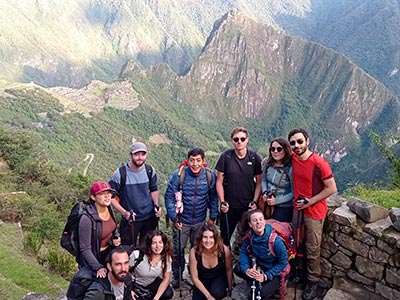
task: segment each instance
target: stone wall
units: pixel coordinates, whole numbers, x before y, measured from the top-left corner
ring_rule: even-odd
[[[357,299],[385,299],[394,300],[400,299],[400,242],[399,209],[387,209],[356,198],[351,198],[347,200],[336,197],[329,201],[329,213],[325,224],[321,252],[321,261],[323,277],[322,283],[327,287],[331,287],[345,291],[351,294]]]

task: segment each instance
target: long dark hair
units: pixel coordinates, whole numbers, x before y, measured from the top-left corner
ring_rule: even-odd
[[[169,240],[167,236],[162,231],[158,230],[154,230],[147,233],[143,242],[141,245],[141,251],[148,256],[149,264],[152,260],[152,258],[153,254],[151,248],[152,243],[152,239],[156,236],[161,236],[162,241],[164,246],[162,252],[161,251],[162,269],[164,275],[165,273],[167,268],[167,264],[168,260],[172,259],[173,255],[172,248]]]
[[[210,224],[206,223],[206,224],[202,226],[198,235],[196,239],[194,247],[196,252],[197,253],[201,255],[204,250],[204,245],[203,247],[202,240],[203,234],[205,231],[209,231],[213,233],[214,241],[214,247],[210,250],[218,256],[218,255],[223,252],[224,245],[221,237],[216,227],[212,224]]]
[[[271,142],[269,148],[269,155],[267,160],[267,164],[270,166],[274,166],[276,163],[275,159],[273,158],[271,153],[271,149],[273,142],[277,142],[283,149],[285,153],[285,155],[282,161],[283,165],[286,166],[290,164],[291,162],[291,155],[292,151],[289,142],[283,137],[275,137]]]

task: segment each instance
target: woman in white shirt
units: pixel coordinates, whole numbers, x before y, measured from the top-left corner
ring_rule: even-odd
[[[173,298],[173,291],[169,284],[171,276],[172,248],[167,236],[162,232],[158,230],[153,230],[147,234],[139,250],[133,251],[130,257],[130,262],[131,266],[134,266],[134,270],[131,270],[134,278],[134,285],[139,286],[149,291],[151,295],[150,299],[159,300],[167,300]],[[141,261],[137,264],[136,260]]]

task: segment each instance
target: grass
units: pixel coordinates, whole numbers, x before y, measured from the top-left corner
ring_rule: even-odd
[[[358,185],[345,192],[344,196],[347,198],[351,196],[357,197],[363,200],[388,208],[396,207],[400,207],[400,189],[388,190],[383,190],[382,187],[372,186]]]
[[[45,268],[37,263],[36,257],[27,255],[23,250],[22,236],[16,224],[0,223],[0,240],[2,241],[0,245],[0,299],[19,300],[26,294],[30,292],[43,293],[54,299],[64,290],[68,287],[68,282],[64,279],[57,275],[52,274]]]

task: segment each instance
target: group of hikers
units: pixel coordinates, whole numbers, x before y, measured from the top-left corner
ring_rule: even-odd
[[[309,149],[310,138],[306,130],[299,128],[291,130],[287,139],[280,137],[274,138],[269,145],[269,156],[262,160],[257,153],[248,149],[249,135],[244,127],[235,127],[231,133],[232,147],[221,154],[215,166],[216,172],[207,167],[204,150],[197,147],[188,151],[187,158],[171,176],[164,196],[167,217],[172,223],[173,238],[172,245],[166,234],[158,229],[158,219],[162,216],[156,170],[146,163],[148,149],[143,142],[134,142],[130,148],[130,160],[114,172],[109,182],[96,181],[90,189],[90,201],[79,221],[79,248],[77,259],[80,268],[69,286],[67,297],[72,300],[79,291],[77,282],[81,280],[84,272],[91,272],[95,278],[84,292],[83,299],[152,300],[165,300],[173,298],[174,290],[181,287],[185,261],[185,248],[190,241],[189,262],[189,273],[193,284],[192,300],[219,300],[230,294],[234,285],[234,273],[248,282],[251,287],[253,299],[256,291],[258,299],[268,299],[278,292],[282,282],[282,276],[288,268],[288,251],[284,239],[278,237],[273,226],[265,219],[271,219],[292,225],[294,242],[298,245],[300,228],[304,229],[301,238],[304,242],[306,269],[306,285],[302,296],[304,300],[314,299],[317,295],[321,271],[320,262],[320,249],[323,225],[327,212],[326,198],[336,192],[336,184],[330,167],[327,161]],[[240,245],[239,260],[233,263],[231,248],[231,238],[236,230]],[[113,208],[121,214],[121,221],[118,227]],[[219,231],[216,223],[219,218]]]

